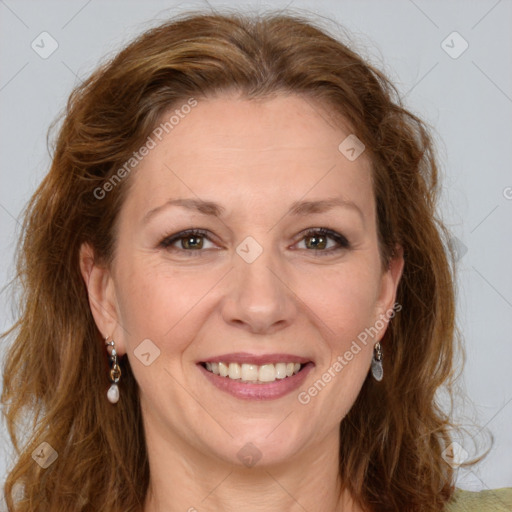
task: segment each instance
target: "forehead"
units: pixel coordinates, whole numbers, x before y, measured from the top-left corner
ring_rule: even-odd
[[[338,147],[351,133],[347,125],[335,123],[321,106],[299,96],[282,96],[263,100],[247,100],[229,96],[199,100],[194,108],[180,110],[180,105],[176,105],[162,116],[161,122],[166,123],[174,114],[172,126],[169,122],[160,140],[153,135],[155,146],[138,166],[134,175],[135,185],[132,190],[139,208],[150,209],[155,202],[167,200],[170,196],[185,197],[197,196],[202,198],[221,197],[245,204],[258,201],[291,202],[303,196],[332,196],[337,193],[345,199],[367,201],[371,188],[371,165],[364,154],[350,162]]]

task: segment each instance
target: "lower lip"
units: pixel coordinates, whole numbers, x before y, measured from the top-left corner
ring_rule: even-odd
[[[219,389],[239,399],[252,400],[270,400],[282,397],[290,393],[301,385],[314,366],[313,362],[308,362],[298,373],[293,376],[267,383],[253,383],[245,381],[231,379],[228,377],[222,377],[207,370],[200,364],[197,365],[208,380]]]

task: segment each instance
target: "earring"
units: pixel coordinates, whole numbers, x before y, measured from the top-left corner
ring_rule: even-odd
[[[374,347],[374,351],[373,358],[371,364],[371,371],[374,379],[380,382],[383,378],[382,354],[381,344],[377,342]]]
[[[112,404],[116,404],[119,400],[120,395],[118,385],[121,375],[121,370],[118,364],[118,359],[117,352],[115,348],[115,342],[112,340],[109,341],[110,337],[108,335],[105,339],[105,343],[110,357],[111,364],[111,368],[109,374],[110,380],[112,384],[107,393],[107,398]]]

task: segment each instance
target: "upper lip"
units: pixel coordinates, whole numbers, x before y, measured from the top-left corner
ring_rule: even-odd
[[[199,361],[198,363],[214,362],[252,364],[260,366],[264,364],[285,363],[298,363],[305,364],[312,361],[311,360],[297,355],[281,353],[263,354],[258,355],[242,352],[240,353],[232,353],[209,357],[209,358]]]

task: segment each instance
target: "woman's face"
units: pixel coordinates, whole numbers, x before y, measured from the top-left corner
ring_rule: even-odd
[[[127,355],[138,383],[149,448],[168,444],[231,463],[248,465],[248,457],[269,464],[292,460],[326,442],[337,442],[339,424],[352,406],[368,373],[374,345],[383,335],[402,268],[401,257],[393,260],[388,270],[381,269],[370,164],[364,152],[358,157],[350,138],[339,148],[350,132],[330,124],[323,110],[298,96],[281,96],[265,101],[248,101],[227,95],[200,101],[159,141],[128,178],[132,183],[119,217],[116,253],[111,269],[94,268],[88,276],[94,314],[101,333],[111,333],[120,355]],[[300,372],[286,377],[297,368],[286,363],[302,363]],[[201,230],[187,235],[186,230]]]

